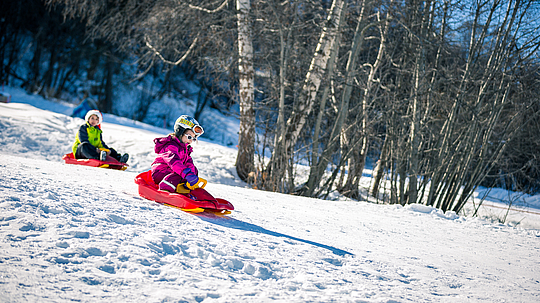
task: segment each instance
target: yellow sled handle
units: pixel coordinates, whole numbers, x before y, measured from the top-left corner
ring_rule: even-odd
[[[192,186],[190,186],[187,182],[186,185],[189,189],[193,190],[197,188],[204,188],[206,186],[207,182],[208,181],[202,178],[199,178],[199,181],[195,184]],[[201,184],[202,182],[202,186]]]

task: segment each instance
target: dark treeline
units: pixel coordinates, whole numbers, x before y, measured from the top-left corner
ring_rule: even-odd
[[[47,6],[43,0],[0,1],[0,83],[6,85],[17,85],[31,93],[35,93],[47,98],[68,100],[76,104],[87,98],[92,99],[103,112],[112,113],[162,126],[166,117],[166,124],[173,123],[175,118],[166,116],[166,112],[148,121],[148,112],[152,103],[160,100],[166,95],[188,97],[196,102],[197,108],[195,115],[199,116],[204,106],[230,106],[228,95],[218,91],[198,76],[196,67],[185,64],[178,66],[158,63],[150,66],[134,53],[122,52],[116,44],[104,38],[92,37],[85,23],[79,18],[66,18],[60,6]],[[186,90],[179,79],[193,81],[203,87],[200,94],[195,96],[186,96]],[[136,101],[133,107],[120,104],[123,91],[136,91],[133,97]],[[138,86],[143,88],[136,90],[130,88]]]
[[[173,91],[179,86],[175,71],[189,69],[205,80],[202,85],[215,96],[240,102],[241,127],[237,170],[241,178],[261,189],[324,198],[334,189],[355,200],[369,194],[387,203],[420,203],[458,212],[478,186],[496,186],[532,194],[540,192],[539,100],[540,82],[538,48],[540,44],[540,25],[536,19],[540,4],[535,0],[435,1],[343,1],[207,1],[129,0],[118,2],[102,0],[48,0],[50,11],[37,1],[28,1],[27,5],[36,6],[32,23],[19,3],[3,3],[12,13],[2,21],[2,81],[19,80],[27,90],[57,97],[73,91],[81,79],[70,75],[85,75],[83,91],[91,87],[100,91],[100,103],[104,110],[112,109],[106,91],[119,73],[128,73],[123,77],[135,79],[165,70],[158,86],[161,93]],[[360,176],[370,161],[374,162],[373,181],[369,188],[360,186]],[[134,58],[136,67],[119,69],[119,65]],[[22,55],[27,68],[18,69]]]
[[[101,109],[107,112],[111,112],[112,106],[112,76],[115,72],[115,62],[116,58],[109,43],[100,40],[90,41],[86,39],[85,34],[86,30],[84,25],[76,20],[65,20],[60,10],[47,8],[41,0],[25,0],[23,1],[2,1],[0,10],[2,15],[0,31],[2,39],[0,44],[1,66],[0,81],[5,84],[16,83],[31,93],[36,93],[48,98],[85,97],[97,97]]]

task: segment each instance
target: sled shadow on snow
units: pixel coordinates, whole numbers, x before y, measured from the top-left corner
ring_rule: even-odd
[[[268,235],[278,237],[282,237],[296,241],[308,244],[326,249],[337,255],[342,256],[349,255],[353,255],[353,254],[343,250],[334,247],[319,243],[303,239],[298,238],[280,233],[268,230],[259,226],[232,218],[213,215],[211,214],[201,213],[196,215],[204,221],[225,227],[230,228],[241,230],[254,232]]]

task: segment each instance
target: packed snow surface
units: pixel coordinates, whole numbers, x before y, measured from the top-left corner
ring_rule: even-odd
[[[540,302],[540,228],[536,198],[527,196],[527,206],[508,214],[516,217],[503,224],[485,217],[475,217],[446,213],[424,205],[399,206],[353,201],[346,199],[322,200],[268,192],[252,189],[238,179],[234,167],[236,150],[213,143],[211,133],[194,145],[193,157],[202,177],[208,180],[207,190],[215,196],[230,200],[236,208],[229,216],[195,215],[141,198],[133,180],[138,173],[149,169],[154,157],[152,140],[171,131],[105,114],[103,126],[105,142],[119,151],[130,153],[129,168],[123,171],[64,164],[61,157],[70,151],[75,132],[83,119],[69,117],[69,107],[12,91],[12,103],[0,103],[0,302],[365,302]]]

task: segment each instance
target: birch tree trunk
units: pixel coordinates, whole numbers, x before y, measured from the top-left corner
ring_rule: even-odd
[[[368,138],[369,133],[368,128],[368,118],[369,114],[368,103],[372,98],[372,90],[377,81],[376,80],[376,75],[382,63],[386,45],[387,36],[389,25],[389,18],[386,16],[382,19],[380,12],[377,12],[377,23],[379,27],[379,46],[375,60],[372,64],[366,63],[365,66],[367,66],[369,71],[366,78],[366,84],[363,90],[361,105],[362,110],[360,119],[361,121],[361,131],[360,142],[358,152],[353,153],[354,157],[351,158],[350,162],[351,167],[355,167],[350,171],[346,182],[343,187],[339,189],[342,194],[352,198],[358,198],[359,194],[358,189],[359,184],[365,164],[365,160],[367,155],[368,143],[369,145]],[[350,91],[346,90],[351,88],[345,88],[344,97],[350,98]],[[390,6],[392,5],[393,1],[390,1]]]
[[[411,92],[411,97],[412,101],[410,113],[411,118],[409,138],[410,142],[409,164],[410,166],[408,180],[408,193],[407,197],[408,201],[402,201],[405,203],[416,203],[418,198],[418,185],[420,158],[419,154],[420,138],[421,134],[420,125],[421,108],[422,104],[421,99],[425,98],[426,58],[426,48],[424,45],[425,41],[428,41],[429,23],[431,19],[432,9],[432,3],[429,1],[419,3],[418,9],[421,13],[418,18],[422,20],[419,28],[417,44],[415,55],[416,55],[414,70],[414,79],[413,88]],[[411,40],[416,40],[416,38],[411,37]]]
[[[281,134],[285,129],[285,114],[286,80],[289,52],[292,42],[292,35],[296,20],[292,21],[286,28],[281,21],[279,11],[280,7],[275,7],[274,5],[270,5],[273,13],[276,19],[279,35],[280,44],[279,61],[279,88],[278,111],[278,116],[275,129],[274,134]],[[277,146],[278,136],[274,135],[274,146]]]
[[[313,137],[312,162],[309,178],[300,194],[308,196],[313,196],[316,187],[320,182],[330,159],[331,154],[335,151],[344,122],[347,116],[350,96],[350,90],[348,98],[341,98],[341,103],[338,109],[338,116],[330,134],[328,143],[319,157],[319,145],[320,127],[323,114],[326,109],[326,100],[328,96],[328,88],[325,88],[321,101],[319,114],[318,114]],[[352,72],[356,67],[356,60],[360,48],[360,44],[362,40],[361,29],[363,26],[362,22],[364,10],[364,2],[362,2],[362,7],[356,30],[355,37],[351,49],[347,66],[347,72],[351,79],[349,80],[352,85]],[[333,75],[336,57],[339,50],[340,36],[338,33],[337,41],[333,49],[330,62],[328,79]],[[343,25],[345,18],[343,13],[339,21],[338,31]]]
[[[294,147],[312,109],[320,86],[328,67],[332,49],[337,40],[339,24],[345,4],[345,0],[334,0],[330,9],[326,25],[323,29],[320,38],[304,81],[300,98],[294,102],[292,114],[287,121],[285,131],[280,134],[276,134],[278,137],[271,159],[268,165],[268,171],[270,175],[265,187],[270,190],[286,192],[291,188],[292,184],[285,186],[283,183],[285,175],[292,168]]]
[[[370,190],[372,196],[378,199],[379,197],[379,189],[382,178],[385,170],[387,166],[389,155],[390,154],[389,147],[391,140],[389,137],[389,132],[387,132],[386,137],[382,146],[379,159],[373,171],[373,182]]]
[[[252,39],[251,35],[249,18],[250,8],[250,0],[237,0],[236,4],[237,8],[238,28],[238,44],[239,60],[238,64],[239,78],[239,94],[240,116],[240,125],[238,151],[236,162],[236,168],[238,175],[242,180],[246,181],[250,173],[254,171],[254,143],[255,127],[254,98],[254,76]]]

